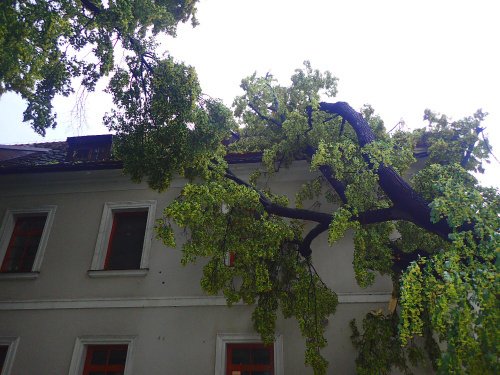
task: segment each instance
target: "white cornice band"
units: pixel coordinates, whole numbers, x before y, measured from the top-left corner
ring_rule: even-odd
[[[196,296],[198,297],[160,297],[138,298],[104,298],[44,300],[0,301],[0,311],[27,310],[47,310],[70,309],[90,309],[113,308],[144,308],[167,307],[185,307],[208,306],[226,306],[226,301],[224,297]],[[349,304],[350,303],[388,303],[392,294],[384,293],[366,293],[364,294],[338,294],[339,303]]]

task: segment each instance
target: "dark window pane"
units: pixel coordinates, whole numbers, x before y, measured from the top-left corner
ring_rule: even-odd
[[[251,362],[251,351],[250,349],[238,348],[234,348],[232,352],[232,364],[250,364]]]
[[[88,148],[82,148],[74,151],[73,156],[73,160],[78,161],[84,161],[89,159],[89,154],[90,156],[91,150]]]
[[[0,374],[5,362],[8,350],[8,346],[6,345],[0,345]]]
[[[84,367],[82,375],[123,375],[124,371],[127,351],[127,345],[89,345],[87,348],[87,353]]]
[[[91,364],[106,364],[107,360],[107,350],[105,349],[99,350],[95,349],[92,351],[92,355]]]
[[[122,269],[139,269],[142,254],[148,211],[141,211],[139,212],[115,212],[113,215],[113,224],[105,267],[105,269],[113,270]]]
[[[270,356],[270,352],[268,349],[264,348],[253,349],[253,363],[256,364],[270,364],[271,360]]]
[[[112,350],[110,354],[109,361],[108,363],[111,365],[121,364],[125,364],[127,353],[127,349],[120,349],[116,350]]]
[[[254,371],[253,370],[252,375],[271,375],[273,374],[269,371]]]

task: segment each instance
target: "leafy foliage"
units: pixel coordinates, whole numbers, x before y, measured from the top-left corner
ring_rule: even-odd
[[[325,373],[327,364],[318,351],[327,344],[322,335],[326,327],[324,323],[335,310],[337,299],[336,295],[322,283],[308,259],[299,257],[294,239],[300,236],[300,227],[277,216],[267,214],[260,203],[258,194],[251,188],[213,176],[205,184],[187,184],[183,190],[182,196],[165,210],[165,217],[159,223],[161,237],[165,239],[167,244],[173,245],[172,238],[171,221],[190,230],[189,240],[183,244],[183,263],[194,262],[200,256],[210,259],[204,267],[201,283],[204,290],[210,294],[223,293],[229,306],[241,300],[248,304],[257,304],[252,316],[255,328],[262,336],[263,340],[268,343],[273,341],[277,312],[280,307],[285,317],[295,317],[303,334],[306,338],[306,362],[320,373]],[[229,265],[226,261],[231,253],[235,263]],[[286,204],[282,197],[271,197],[277,201]]]
[[[128,171],[135,177],[158,181],[154,186],[164,188],[183,164],[194,167],[202,178],[199,183],[187,185],[179,198],[167,208],[158,228],[160,237],[170,246],[174,244],[173,224],[187,229],[187,241],[183,246],[183,263],[195,261],[199,257],[208,257],[201,283],[210,295],[222,292],[230,305],[239,301],[255,305],[253,316],[254,326],[266,342],[272,341],[278,311],[296,319],[306,340],[305,362],[318,374],[326,374],[327,363],[320,353],[327,343],[323,334],[328,318],[335,310],[337,297],[318,277],[310,256],[312,240],[327,229],[331,246],[349,231],[354,231],[354,269],[358,283],[364,287],[373,283],[375,273],[390,275],[395,284],[394,299],[400,307],[387,315],[380,312],[369,313],[363,321],[363,334],[353,325],[353,344],[359,351],[357,367],[359,373],[389,373],[394,366],[409,374],[410,366],[425,360],[424,351],[439,373],[498,374],[499,311],[498,298],[499,200],[498,191],[478,186],[470,171],[480,171],[490,148],[482,133],[483,112],[456,122],[426,111],[430,126],[423,130],[386,134],[382,121],[368,105],[358,113],[344,103],[329,104],[320,102],[321,95],[331,96],[336,94],[336,80],[331,74],[314,71],[307,62],[303,69],[296,70],[288,87],[279,85],[270,74],[260,77],[255,74],[241,81],[244,94],[234,101],[234,112],[241,127],[228,146],[200,162],[174,159],[165,167],[166,159],[156,167],[151,153],[146,169],[138,163]],[[297,194],[295,207],[285,198],[270,190],[264,179],[298,159],[306,159],[315,173]],[[263,165],[247,182],[234,174],[224,158],[225,153],[261,152]],[[407,182],[402,177],[414,161],[414,147],[427,150],[426,165]],[[220,134],[234,127],[225,115]],[[151,135],[155,142],[175,148],[162,138]],[[230,266],[224,262],[229,253],[234,254],[234,264]],[[307,231],[304,223],[316,222],[317,226]],[[193,139],[179,137],[179,142],[196,143]],[[312,209],[304,209],[305,203],[313,201]]]
[[[175,35],[177,23],[191,20],[193,24],[198,23],[194,17],[196,0],[134,0],[130,1],[116,0],[59,0],[55,1],[5,0],[0,3],[0,95],[8,91],[18,93],[29,103],[24,115],[24,121],[28,121],[37,133],[44,135],[47,128],[56,126],[56,116],[52,110],[52,100],[55,95],[69,95],[73,90],[71,83],[74,78],[80,78],[82,86],[92,92],[98,80],[116,70],[115,63],[115,49],[120,46],[126,55],[134,56],[145,65],[149,57],[154,57],[154,36],[160,33]],[[137,74],[129,65],[126,74],[132,77]],[[123,71],[117,70],[116,74],[122,77]]]
[[[366,315],[362,322],[363,330],[363,335],[361,335],[356,325],[355,320],[351,321],[350,325],[353,333],[351,337],[354,345],[359,352],[359,355],[356,361],[356,370],[358,374],[363,375],[377,374],[384,375],[390,374],[394,366],[406,374],[411,374],[409,363],[414,366],[422,362],[423,358],[423,350],[413,343],[404,348],[398,338],[398,318],[397,314],[384,315],[382,311],[372,311]]]

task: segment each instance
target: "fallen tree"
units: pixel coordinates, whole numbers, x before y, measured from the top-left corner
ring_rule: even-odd
[[[286,317],[295,317],[306,340],[305,362],[318,374],[326,373],[327,363],[320,350],[328,344],[323,335],[328,317],[335,312],[338,297],[321,280],[312,263],[313,241],[326,230],[331,246],[349,230],[354,230],[354,268],[358,285],[367,286],[373,282],[375,272],[391,276],[394,282],[393,300],[388,313],[370,313],[363,323],[364,333],[360,333],[353,322],[353,342],[360,351],[357,366],[359,373],[388,373],[394,365],[405,371],[424,358],[424,352],[412,337],[424,335],[423,346],[439,373],[498,373],[498,276],[495,262],[498,250],[499,200],[497,190],[480,187],[471,172],[479,172],[491,151],[481,125],[485,115],[480,111],[457,122],[426,110],[427,128],[413,132],[397,131],[388,135],[381,120],[368,105],[358,113],[345,102],[327,103],[320,101],[320,93],[330,96],[336,95],[336,79],[330,74],[312,70],[308,63],[294,74],[290,87],[281,86],[269,74],[263,77],[252,76],[242,81],[243,95],[234,101],[235,121],[229,111],[216,101],[200,99],[195,89],[175,97],[168,80],[177,67],[159,61],[157,67],[165,71],[165,79],[146,81],[148,96],[134,96],[122,87],[126,101],[117,101],[118,110],[107,124],[118,133],[115,146],[127,172],[136,180],[146,179],[157,190],[167,189],[174,174],[202,177],[202,182],[187,184],[178,200],[167,207],[158,228],[159,237],[169,246],[175,246],[172,224],[188,229],[188,238],[182,247],[184,264],[200,257],[209,257],[200,284],[210,294],[223,293],[229,305],[239,301],[254,305],[253,324],[266,343],[272,341],[278,310]],[[262,184],[262,179],[292,164],[297,160],[305,160],[320,174],[304,185],[291,206],[288,198]],[[249,153],[262,156],[262,166],[247,181],[236,175],[226,160],[228,154]],[[412,164],[417,145],[426,156],[425,166],[408,181],[402,177]],[[301,207],[305,200],[327,200],[333,207],[330,212]],[[234,256],[234,264],[228,267],[224,261],[230,251]],[[304,230],[307,222],[317,223],[311,230]],[[180,72],[178,76],[191,82],[188,74]],[[131,97],[135,98],[133,113],[129,111]]]

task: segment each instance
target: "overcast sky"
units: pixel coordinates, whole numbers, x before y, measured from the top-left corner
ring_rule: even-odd
[[[314,68],[329,70],[339,78],[339,95],[335,100],[347,101],[356,109],[367,103],[371,104],[386,122],[386,128],[391,128],[402,119],[412,128],[424,125],[422,118],[424,109],[429,108],[457,119],[474,113],[479,107],[490,113],[485,124],[497,157],[500,158],[500,52],[499,48],[500,26],[500,2],[496,0],[455,1],[357,0],[200,0],[198,16],[201,25],[193,29],[188,25],[180,26],[177,39],[163,38],[162,45],[176,58],[196,67],[204,93],[221,99],[230,106],[234,97],[241,93],[239,86],[241,79],[256,71],[261,74],[271,72],[284,84],[305,59],[310,60]],[[56,99],[55,105],[60,125],[56,130],[48,132],[45,139],[35,135],[22,120],[23,102],[14,95],[6,94],[0,98],[0,144],[7,144],[64,140],[67,136],[105,133],[107,129],[102,126],[102,116],[111,106],[111,100],[98,91],[88,96],[85,109],[86,125],[72,115],[75,103],[75,97]],[[500,186],[500,166],[494,159],[483,182]]]

